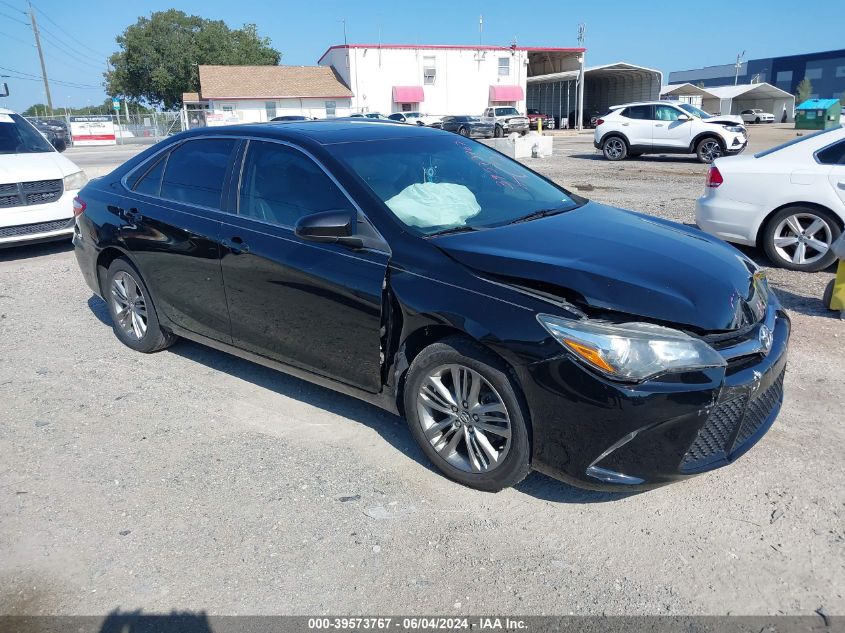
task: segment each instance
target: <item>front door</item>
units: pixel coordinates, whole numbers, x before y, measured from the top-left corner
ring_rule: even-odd
[[[321,211],[342,210],[357,213],[347,196],[311,157],[288,144],[251,140],[246,148],[238,190],[238,213],[228,216],[221,225],[221,241],[225,244],[222,266],[235,346],[374,392],[381,388],[380,360],[382,292],[388,261],[387,253],[366,249],[354,251],[344,246],[304,241],[294,234],[294,226],[301,217]]]
[[[225,342],[231,342],[229,323],[221,269],[221,249],[218,241],[221,213],[221,198],[228,167],[238,141],[224,138],[198,138],[184,142],[157,160],[131,183],[132,190],[116,212],[126,221],[120,228],[119,237],[135,260],[153,296],[158,310],[173,323],[195,333]]]
[[[655,105],[652,136],[654,146],[678,149],[683,148],[688,148],[691,142],[691,134],[692,126],[690,120],[678,120],[679,115],[685,114],[680,110],[668,105]]]

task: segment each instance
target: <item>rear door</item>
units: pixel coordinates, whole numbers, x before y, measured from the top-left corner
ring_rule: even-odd
[[[830,183],[839,199],[842,204],[839,210],[841,215],[845,215],[845,140],[841,140],[816,152],[816,159],[820,164],[831,166],[828,176]]]
[[[352,250],[344,246],[300,240],[293,227],[302,216],[322,211],[343,209],[357,215],[358,211],[347,196],[315,160],[297,147],[278,142],[250,140],[245,151],[239,179],[231,185],[237,190],[237,214],[229,215],[222,223],[224,250],[222,268],[235,346],[374,392],[381,387],[380,362],[382,291],[389,255],[385,252],[370,249]]]
[[[676,149],[689,147],[691,140],[691,132],[692,128],[691,121],[679,121],[678,117],[684,113],[680,110],[668,105],[655,105],[653,109],[654,113],[652,136],[652,141],[655,146],[659,146]]]
[[[231,342],[228,312],[224,293],[219,238],[222,191],[238,141],[232,138],[196,138],[187,140],[130,176],[131,191],[120,207],[111,209],[125,221],[119,231],[119,239],[131,254],[153,295],[158,309],[175,324],[195,333],[225,342]]]
[[[629,140],[630,145],[650,147],[652,143],[653,115],[653,105],[636,105],[634,106],[629,106],[623,110],[620,116],[620,131],[624,133]]]

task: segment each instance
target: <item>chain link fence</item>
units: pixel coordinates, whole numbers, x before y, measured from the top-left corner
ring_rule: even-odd
[[[181,112],[123,113],[104,115],[90,115],[54,114],[53,116],[25,117],[38,128],[44,131],[51,126],[64,128],[65,138],[68,146],[75,144],[93,144],[104,139],[98,138],[94,141],[88,140],[93,137],[107,137],[110,144],[112,135],[116,144],[151,144],[184,130],[182,111]],[[95,125],[102,134],[93,134],[90,128]]]

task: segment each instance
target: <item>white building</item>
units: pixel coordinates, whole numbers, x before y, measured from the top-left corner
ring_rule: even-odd
[[[712,114],[739,114],[744,110],[758,108],[774,115],[776,121],[780,121],[784,113],[788,122],[794,121],[795,96],[769,83],[761,83],[730,85],[704,88],[687,83],[666,86],[661,89],[662,98],[688,101]]]
[[[295,115],[323,118],[348,116],[351,112],[352,92],[331,68],[320,66],[223,66],[199,65],[200,93],[183,93],[183,115],[188,127],[268,121],[278,116]]]
[[[554,48],[478,46],[350,44],[330,47],[317,62],[322,66],[332,68],[353,93],[351,107],[354,112],[377,112],[388,114],[398,111],[420,111],[434,115],[480,114],[489,105],[512,105],[524,113],[526,105],[526,88],[528,77],[534,74],[575,70],[579,67],[580,48]]]

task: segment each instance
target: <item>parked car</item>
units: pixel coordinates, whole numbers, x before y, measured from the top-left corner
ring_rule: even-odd
[[[786,143],[754,155],[718,160],[711,166],[704,195],[696,202],[696,222],[703,230],[728,241],[762,248],[773,263],[788,269],[809,272],[822,270],[833,264],[836,258],[830,246],[845,228],[845,129],[838,127],[794,139]]]
[[[38,131],[42,133],[51,145],[59,152],[64,152],[67,148],[68,135],[66,129],[62,126],[56,125],[40,119],[33,119],[29,121]]]
[[[747,123],[774,123],[774,114],[765,112],[760,109],[749,109],[741,111],[740,115],[743,121]]]
[[[355,113],[350,115],[350,117],[355,118],[362,118],[382,120],[391,120],[388,117],[380,113],[374,112],[368,112],[366,113]]]
[[[546,114],[541,113],[539,109],[529,108],[526,115],[529,120],[529,127],[533,129],[538,129],[538,122],[541,121],[544,129],[554,129],[554,118]]]
[[[271,119],[271,122],[282,122],[299,121],[303,121],[312,120],[312,118],[307,116],[301,115],[281,115],[283,116],[278,116]]]
[[[773,423],[781,404],[790,321],[756,265],[736,249],[691,227],[589,202],[485,145],[440,130],[347,120],[284,125],[244,125],[186,131],[144,151],[79,193],[73,242],[84,281],[106,301],[117,339],[140,353],[162,350],[183,337],[294,374],[404,415],[421,450],[444,474],[468,486],[493,491],[519,482],[532,468],[581,485],[632,490],[664,484],[728,464],[756,443]]]
[[[721,155],[738,154],[744,150],[747,144],[746,129],[734,122],[716,117],[705,119],[692,116],[679,107],[677,103],[656,101],[625,104],[611,107],[611,112],[598,119],[594,135],[594,146],[601,150],[606,159],[615,161],[644,154],[696,154],[701,162],[710,163]]]
[[[412,111],[410,112],[399,112],[393,113],[387,117],[392,120],[404,123],[421,126],[430,126],[433,124],[440,122],[442,117],[426,114],[416,111]]]
[[[492,125],[494,129],[494,137],[500,137],[514,132],[524,134],[529,130],[529,119],[525,116],[521,115],[515,107],[507,106],[509,107],[490,107],[485,110],[481,118],[482,122]]]
[[[84,172],[67,158],[59,154],[42,133],[21,116],[7,109],[0,109],[0,211],[0,248],[31,242],[69,238],[73,230],[73,198],[87,181]]]
[[[462,135],[468,137],[478,137],[489,138],[493,136],[494,128],[490,123],[482,122],[481,118],[476,116],[462,115],[455,116],[447,116],[442,119],[439,127],[444,130]]]

